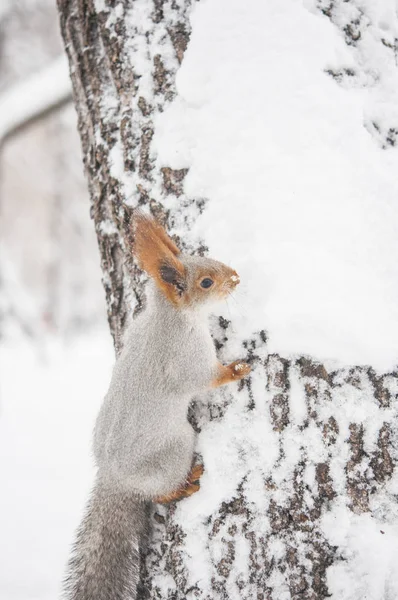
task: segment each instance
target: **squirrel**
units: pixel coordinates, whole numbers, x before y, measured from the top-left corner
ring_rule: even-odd
[[[95,424],[93,445],[97,476],[72,552],[64,585],[64,597],[70,600],[132,600],[136,598],[139,578],[139,556],[140,544],[145,535],[149,502],[166,503],[188,497],[199,490],[203,465],[193,466],[195,433],[187,419],[188,407],[194,395],[242,379],[250,373],[250,365],[240,360],[224,366],[217,359],[207,320],[212,304],[227,297],[240,282],[238,273],[223,263],[204,257],[182,254],[158,221],[137,210],[133,219],[134,253],[139,265],[149,276],[146,307],[132,321],[126,331],[123,348],[115,363],[110,385]]]

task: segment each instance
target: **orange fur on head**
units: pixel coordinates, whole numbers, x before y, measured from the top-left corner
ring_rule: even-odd
[[[153,278],[158,286],[172,303],[178,305],[185,287],[185,268],[177,257],[180,252],[178,248],[166,233],[162,226],[151,217],[137,210],[134,217],[134,252],[140,266],[144,270]]]

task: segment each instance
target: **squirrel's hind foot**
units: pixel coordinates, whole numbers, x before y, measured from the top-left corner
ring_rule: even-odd
[[[198,464],[193,467],[190,472],[187,478],[187,483],[180,488],[170,493],[163,496],[155,497],[153,501],[157,503],[164,504],[169,503],[173,501],[177,501],[190,496],[199,491],[200,487],[199,480],[202,475],[204,471],[203,465]]]

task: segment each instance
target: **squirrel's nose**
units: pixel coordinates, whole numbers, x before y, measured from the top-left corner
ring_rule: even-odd
[[[232,284],[234,287],[238,285],[240,283],[240,279],[237,273],[234,273],[230,278],[230,280]]]

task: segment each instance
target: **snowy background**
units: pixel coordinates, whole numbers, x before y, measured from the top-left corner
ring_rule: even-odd
[[[70,543],[90,486],[92,473],[90,439],[94,417],[108,384],[113,357],[112,342],[108,332],[97,245],[93,226],[89,216],[89,201],[84,176],[68,71],[60,36],[54,0],[25,0],[0,2],[0,398],[0,479],[1,483],[0,516],[0,598],[7,600],[53,600],[57,598]]]
[[[235,343],[227,351],[239,353],[244,337],[267,327],[268,350],[286,356],[309,354],[332,370],[345,365],[371,365],[385,374],[396,368],[398,352],[398,185],[397,181],[398,89],[398,8],[395,0],[338,2],[322,0],[202,0],[191,13],[192,36],[177,78],[178,96],[157,119],[154,139],[157,167],[190,168],[183,187],[187,196],[210,199],[202,216],[192,220],[192,236],[204,239],[214,257],[231,264],[241,274],[242,284],[232,310]],[[88,200],[82,169],[75,114],[70,101],[55,9],[52,1],[6,2],[0,10],[0,134],[3,138],[0,159],[1,256],[0,261],[1,343],[0,471],[3,488],[0,515],[0,597],[15,600],[56,598],[69,545],[91,482],[90,431],[109,379],[113,351],[106,325],[95,236],[88,215]],[[307,489],[316,489],[315,466],[330,457],[330,475],[337,495],[321,519],[322,534],[338,549],[340,560],[328,570],[328,588],[334,600],[395,600],[398,596],[398,580],[394,564],[398,551],[397,503],[398,483],[395,472],[362,515],[351,512],[345,483],[351,422],[360,423],[366,430],[364,445],[369,457],[376,450],[380,425],[397,423],[396,406],[376,407],[374,391],[364,378],[351,384],[339,380],[321,404],[319,420],[335,417],[339,430],[335,445],[327,450],[317,428],[306,425],[307,409],[300,375],[291,372],[290,422],[283,436],[273,430],[267,405],[273,392],[263,393],[263,381],[256,371],[251,384],[261,402],[243,421],[245,397],[228,409],[223,422],[210,424],[199,439],[206,466],[202,492],[177,508],[176,517],[184,527],[193,585],[207,580],[205,519],[230,497],[251,463],[247,499],[260,507],[258,529],[269,527],[264,508],[271,497],[282,505],[289,493],[297,458],[303,447],[310,459],[305,474]],[[130,20],[144,35],[152,5],[144,0],[137,0]],[[290,597],[285,582],[278,571],[269,583],[277,600]],[[287,547],[276,537],[268,549],[270,560],[283,560]],[[142,86],[151,86],[146,56],[136,63]],[[281,485],[275,492],[263,492],[260,471]],[[227,461],[214,460],[213,452],[221,436]],[[392,399],[398,395],[394,378],[385,379]],[[165,205],[174,210],[179,199],[168,196]],[[123,163],[115,145],[115,171]],[[283,446],[284,458],[278,462],[279,445]],[[358,466],[369,471],[370,460]],[[248,439],[253,448],[247,459]]]

